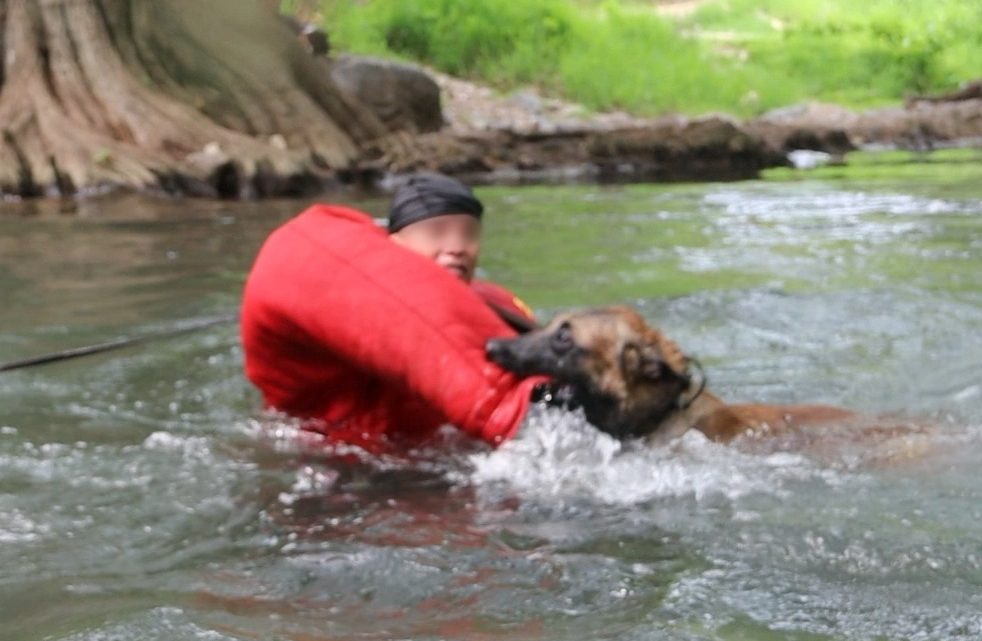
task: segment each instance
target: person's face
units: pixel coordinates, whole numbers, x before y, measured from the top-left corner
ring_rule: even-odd
[[[433,259],[437,264],[468,283],[473,277],[478,259],[480,247],[481,223],[477,218],[469,214],[448,214],[426,219],[411,224],[390,235],[393,241],[415,252]]]

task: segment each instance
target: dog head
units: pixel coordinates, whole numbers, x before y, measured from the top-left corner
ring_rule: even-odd
[[[687,359],[677,345],[657,330],[649,327],[638,313],[626,307],[611,307],[576,311],[560,315],[543,328],[513,339],[494,339],[487,344],[487,357],[517,375],[549,375],[556,384],[572,387],[574,399],[583,406],[588,420],[602,430],[619,437],[642,436],[657,429],[661,420],[680,405],[681,400],[692,385]]]

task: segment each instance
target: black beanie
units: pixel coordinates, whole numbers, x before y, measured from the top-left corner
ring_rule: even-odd
[[[455,179],[436,173],[417,173],[412,176],[395,191],[390,209],[388,225],[388,232],[394,233],[410,224],[426,219],[447,214],[469,214],[480,219],[483,212],[483,205],[474,195],[470,189]]]

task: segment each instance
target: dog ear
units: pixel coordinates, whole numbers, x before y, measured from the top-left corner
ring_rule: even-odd
[[[650,329],[646,334],[645,339],[648,344],[656,346],[662,357],[664,364],[673,371],[676,376],[683,378],[688,378],[688,362],[689,360],[675,342],[669,339],[656,330]]]
[[[628,343],[623,349],[621,355],[621,364],[625,372],[633,376],[637,376],[652,380],[657,380],[670,375],[685,382],[689,382],[688,367],[689,360],[674,341],[670,340],[656,330],[648,328],[643,337],[644,343]]]
[[[632,342],[625,345],[622,350],[620,356],[622,369],[629,378],[638,379],[658,380],[665,376],[670,370],[669,366],[660,358],[657,350],[650,346],[637,344]]]

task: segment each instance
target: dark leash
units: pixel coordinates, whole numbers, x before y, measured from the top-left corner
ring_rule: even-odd
[[[58,362],[111,351],[152,341],[178,336],[214,326],[238,321],[240,314],[236,313],[201,319],[183,323],[178,327],[137,336],[123,337],[109,341],[50,353],[4,363],[0,363],[0,373]],[[519,333],[525,333],[538,327],[534,322],[498,305],[488,302],[489,306],[507,323]]]
[[[63,361],[110,351],[155,340],[178,336],[214,326],[238,321],[239,316],[237,312],[232,314],[206,318],[183,323],[178,327],[145,334],[139,336],[123,337],[109,341],[60,351],[0,364],[0,372],[4,372]]]

